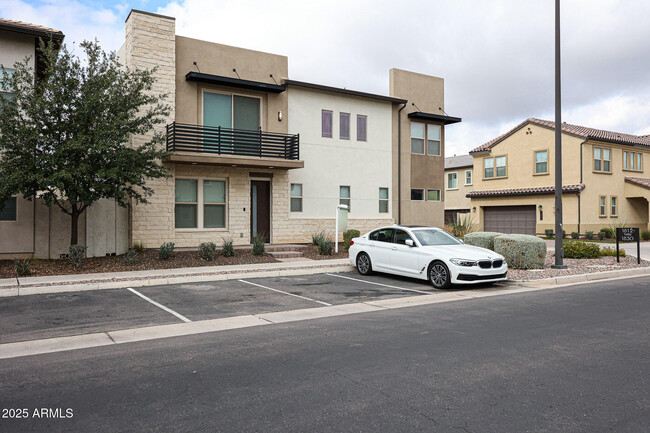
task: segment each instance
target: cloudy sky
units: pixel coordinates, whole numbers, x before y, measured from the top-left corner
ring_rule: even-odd
[[[388,69],[395,67],[445,78],[445,112],[462,117],[464,122],[447,128],[447,155],[462,154],[504,132],[527,117],[554,118],[554,0],[331,0],[325,1],[297,0],[132,0],[101,1],[91,0],[0,0],[0,17],[44,25],[64,31],[67,44],[96,37],[105,49],[117,50],[124,39],[124,20],[132,8],[176,16],[177,34],[237,46],[289,56],[289,76],[294,79],[388,95]],[[562,0],[563,80],[563,121],[625,133],[650,134],[650,2],[646,0]]]

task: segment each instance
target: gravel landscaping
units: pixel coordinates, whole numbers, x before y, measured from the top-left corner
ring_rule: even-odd
[[[637,259],[634,257],[621,257],[620,263],[616,263],[616,257],[603,257],[596,259],[571,259],[565,258],[564,262],[569,269],[561,270],[550,269],[555,261],[554,253],[551,251],[547,253],[544,269],[526,270],[508,269],[508,279],[524,281],[536,280],[561,276],[593,273],[616,270],[637,268],[650,266],[650,261],[641,260],[641,264],[637,264]]]

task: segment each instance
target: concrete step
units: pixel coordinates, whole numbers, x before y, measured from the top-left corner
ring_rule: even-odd
[[[265,251],[268,252],[295,251],[297,248],[302,246],[291,244],[280,244],[278,245],[266,245],[265,247]]]
[[[269,255],[277,259],[294,258],[304,257],[302,252],[294,251],[267,251]]]

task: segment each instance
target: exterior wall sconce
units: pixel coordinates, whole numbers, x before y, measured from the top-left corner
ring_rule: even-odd
[[[282,121],[282,111],[278,111],[278,121]]]
[[[472,212],[476,212],[476,207],[473,207],[472,210]]]

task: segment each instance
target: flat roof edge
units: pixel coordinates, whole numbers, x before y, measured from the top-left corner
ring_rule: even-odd
[[[393,97],[346,89],[306,82],[294,80],[286,79],[282,81],[287,85],[292,86],[301,87],[330,92],[345,94],[358,97],[380,100],[393,103],[400,103],[405,104],[407,100]]]

